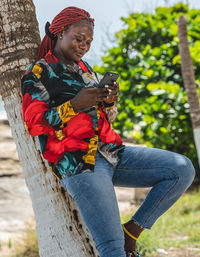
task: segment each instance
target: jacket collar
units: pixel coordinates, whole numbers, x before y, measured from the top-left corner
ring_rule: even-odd
[[[47,54],[46,54],[44,58],[45,58],[46,62],[53,68],[54,71],[55,69],[55,68],[59,70],[59,72],[62,72],[66,70],[67,69],[66,65],[59,61],[57,57],[54,54],[53,56],[52,50],[49,50]],[[88,63],[87,63],[82,60],[81,59],[78,63],[78,64],[83,71],[86,72],[92,73],[93,71],[91,67],[90,67]]]

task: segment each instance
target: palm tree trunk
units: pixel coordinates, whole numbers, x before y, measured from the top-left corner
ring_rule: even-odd
[[[21,104],[21,78],[28,66],[35,58],[40,39],[38,28],[38,23],[36,19],[35,10],[32,0],[1,0],[0,9],[0,93],[4,102],[5,108],[12,131],[12,134],[16,144],[18,153],[23,169],[23,173],[29,190],[36,219],[36,225],[39,247],[39,253],[41,257],[79,257],[98,256],[95,244],[91,236],[83,222],[75,205],[71,198],[60,185],[51,172],[46,161],[42,158],[39,143],[37,138],[32,138],[25,130],[22,117]]]
[[[187,93],[188,101],[190,108],[190,115],[192,123],[194,134],[194,138],[198,156],[199,166],[200,164],[200,108],[199,99],[195,82],[194,72],[192,64],[192,60],[190,54],[188,41],[187,34],[187,25],[185,17],[182,14],[179,19],[178,29],[179,43],[179,50],[181,58],[181,67],[184,84]]]

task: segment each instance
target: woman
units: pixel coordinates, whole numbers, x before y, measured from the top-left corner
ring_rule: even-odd
[[[54,19],[51,24],[47,23],[46,28],[46,34],[39,48],[37,61],[31,65],[22,80],[23,106],[23,115],[26,127],[32,136],[39,136],[43,156],[47,159],[54,174],[73,198],[80,210],[81,214],[95,241],[101,257],[113,257],[140,256],[135,251],[136,242],[143,229],[150,229],[155,222],[185,191],[193,181],[195,172],[191,162],[185,156],[167,151],[144,147],[124,146],[119,135],[113,131],[110,124],[116,113],[116,102],[118,98],[118,83],[102,88],[98,88],[98,78],[90,66],[81,59],[89,50],[93,37],[94,21],[86,11],[75,7],[69,7],[60,12]],[[145,200],[129,222],[121,225],[118,207],[113,185],[128,187],[152,187]]]

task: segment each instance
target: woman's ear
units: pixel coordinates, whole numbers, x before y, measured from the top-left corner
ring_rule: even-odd
[[[63,30],[61,33],[60,31],[57,35],[60,40],[63,38]]]

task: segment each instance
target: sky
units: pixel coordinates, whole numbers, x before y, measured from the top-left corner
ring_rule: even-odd
[[[86,59],[91,61],[90,64],[93,65],[95,61],[99,63],[104,50],[109,48],[111,45],[109,38],[113,38],[115,32],[119,31],[122,27],[122,22],[119,17],[127,17],[129,13],[134,12],[153,12],[157,6],[171,5],[177,2],[189,3],[191,7],[200,8],[200,0],[184,0],[180,1],[176,0],[55,0],[33,0],[36,8],[36,13],[39,24],[40,33],[42,38],[44,35],[44,28],[47,21],[51,22],[56,15],[63,9],[69,6],[74,6],[82,8],[89,12],[91,15],[91,17],[95,19],[94,39],[90,50],[86,56]]]

